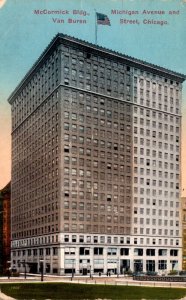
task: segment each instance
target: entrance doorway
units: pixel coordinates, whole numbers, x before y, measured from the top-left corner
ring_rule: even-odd
[[[38,272],[38,264],[36,263],[28,263],[28,265],[30,269],[29,268],[29,273],[37,274]]]
[[[121,260],[120,261],[120,273],[123,274],[124,272],[128,272],[130,269],[130,260],[128,259],[123,259]]]
[[[88,271],[87,272],[87,268],[83,268],[82,273],[82,275],[87,275]]]
[[[153,260],[147,260],[146,263],[146,271],[149,272],[154,272],[155,270],[155,261]]]
[[[143,261],[141,260],[134,260],[134,272],[142,272],[143,270]]]

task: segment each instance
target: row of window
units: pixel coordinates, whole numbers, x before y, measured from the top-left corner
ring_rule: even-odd
[[[179,221],[177,220],[169,220],[165,219],[167,220],[149,218],[149,215],[144,216],[147,218],[140,218],[134,217],[134,224],[140,223],[138,224],[142,225],[144,224],[148,225],[150,224],[158,226],[168,226],[168,228],[172,227],[174,226],[179,227]],[[164,229],[164,233],[165,235],[169,232],[168,231],[167,229]],[[180,234],[178,230],[176,235]],[[159,215],[158,214],[157,210],[155,215]],[[166,216],[164,215],[161,217],[163,218]],[[171,232],[173,232],[172,230]]]
[[[100,70],[101,70],[105,67],[109,67],[109,66],[113,69],[117,71],[119,70],[121,71],[126,70],[128,73],[131,69],[130,66],[125,65],[116,59],[110,60],[106,57],[101,54],[90,53],[86,51],[88,50],[86,49],[84,50],[76,48],[71,46],[63,45],[63,54],[67,61],[69,62],[69,57],[72,56],[73,64],[75,64],[80,61],[80,65],[84,65],[84,59],[86,59],[89,64],[89,69],[91,66],[91,62],[95,64],[99,64],[100,66]],[[141,77],[139,79],[141,83],[146,80],[154,83],[155,82],[158,84],[165,84],[163,83],[170,84],[175,86],[179,86],[179,83],[171,79],[165,78],[155,73],[150,73],[147,71],[142,70],[144,69],[138,69],[134,68],[135,74],[136,74]]]
[[[117,133],[119,129],[121,132],[124,131],[126,132],[126,134],[131,132],[131,125],[128,123],[126,124],[122,122],[121,123],[117,122],[106,121],[105,119],[101,119],[95,118],[91,119],[91,117],[87,118],[86,119],[86,123],[88,127],[88,124],[97,125],[99,124],[102,128],[104,126],[107,128],[111,128],[117,131]],[[79,132],[83,132],[81,131],[85,129],[78,125],[74,123],[72,123],[64,122],[64,127],[63,125],[64,130],[68,131],[70,130],[73,132],[77,132],[77,129]],[[87,133],[91,132],[91,128],[86,128],[86,133]],[[129,118],[127,121],[128,122],[130,122]],[[99,119],[99,123],[98,121]]]
[[[107,200],[109,202],[113,200],[116,202],[120,199],[121,201],[119,202],[122,202],[123,197],[122,197],[126,192],[126,194],[130,192],[129,186],[127,191],[123,190],[125,189],[120,189],[120,193],[121,195],[119,197],[119,190],[116,195],[115,193],[116,193],[110,186],[106,193],[99,193],[95,191],[92,192],[88,191],[78,191],[78,193],[75,189],[75,191],[65,190],[64,192],[64,196],[65,200],[70,197],[70,201],[73,201],[75,197],[76,198],[82,199],[86,198],[86,200],[99,200],[103,201]],[[109,191],[110,193],[110,194],[108,193]],[[72,206],[73,208],[73,205]]]
[[[114,248],[109,248],[95,247],[92,249],[85,247],[80,247],[78,253],[79,251],[79,255],[89,255],[93,251],[94,256],[95,255],[103,255],[105,249],[108,256],[113,256],[117,255],[119,250],[121,256],[127,256],[131,255],[131,253],[132,249],[128,248],[118,248],[120,249]],[[42,249],[44,248],[37,249],[33,249],[23,250],[13,251],[13,257],[26,256],[32,256],[58,255],[58,250],[57,246],[52,248],[48,248]],[[170,249],[169,251],[166,249],[146,249],[146,250],[142,248],[134,248],[134,255],[139,256],[144,256],[142,255],[151,256],[157,256],[155,255],[162,256],[168,256],[166,255],[174,256],[178,256],[178,250],[176,249]],[[74,248],[65,248],[64,253],[67,255],[75,255],[76,253],[76,249]]]
[[[82,202],[78,202],[73,200],[72,201],[64,200],[64,209],[77,210],[83,211],[86,210],[88,216],[90,211],[94,211],[97,214],[98,211],[103,213],[104,212],[110,212],[110,213],[114,211],[114,212],[116,215],[119,211],[122,215],[125,211],[127,216],[130,212],[130,206],[131,198],[126,196],[125,203],[122,203],[123,198],[120,197],[120,203],[122,204],[114,203],[116,204],[106,203],[108,204],[100,203],[94,203],[87,201],[86,203],[81,201]]]
[[[166,154],[163,155],[167,156],[169,154],[166,152],[165,151],[165,150],[170,152],[169,153],[174,154],[179,154],[180,150],[180,149],[179,145],[165,142],[164,144],[163,142],[154,140],[146,139],[142,137],[135,136],[134,139],[134,144],[138,144],[139,148],[141,146],[143,146],[144,151],[148,151],[146,152],[149,153],[149,151],[155,151],[151,149],[148,148],[154,147],[152,148],[157,148],[160,150],[159,152],[156,150],[160,157],[161,158],[163,153],[166,153],[168,154]],[[155,152],[154,153],[155,155]]]
[[[70,223],[65,222],[62,230],[65,232],[71,232],[78,233],[76,232],[84,233],[89,232],[99,234],[97,233],[106,234],[130,234],[131,228],[131,219],[129,215],[127,218],[126,216],[126,223],[122,224],[114,223],[106,226],[101,223],[96,222],[96,225],[90,224],[90,222],[87,222],[87,224],[83,223],[78,223],[80,224],[69,222]]]
[[[137,134],[139,138],[140,137],[145,135],[146,137],[148,136],[152,138],[164,139],[166,141],[170,140],[170,142],[173,141],[177,143],[179,143],[179,136],[176,136],[172,134],[164,133],[161,131],[154,131],[149,129],[134,127],[134,134]]]
[[[95,105],[95,106],[100,105],[100,107],[104,106],[104,109],[113,109],[117,110],[119,109],[118,113],[123,112],[126,114],[130,112],[131,112],[131,105],[120,101],[108,99],[102,96],[94,95],[96,94],[91,94],[88,92],[77,91],[77,90],[72,88],[68,89],[63,87],[63,92],[64,100],[68,103],[72,105],[76,103],[79,107],[79,104],[85,104],[90,106]]]
[[[152,103],[152,109],[155,109],[163,111],[165,113],[178,114],[180,113],[180,109],[179,108],[175,108],[172,104],[170,107],[167,105],[162,105],[161,103],[157,104],[157,100],[155,98],[154,101]],[[134,97],[134,103],[137,104],[139,103],[141,106],[147,106],[145,107],[150,108],[150,100],[143,101],[145,100],[142,98],[141,97],[139,101],[137,97]],[[162,101],[161,98],[160,101]]]
[[[164,169],[166,173],[173,174],[172,172],[174,171],[178,176],[177,177],[179,176],[180,167],[178,163],[169,163],[165,161],[159,160],[158,162],[157,160],[145,159],[142,157],[134,157],[134,163],[139,165],[139,164],[143,166],[147,166],[148,168],[147,170],[146,168],[146,175],[152,175],[154,170],[154,175],[156,170],[157,172],[157,168],[161,170],[160,171],[160,172],[164,172],[161,169]],[[153,170],[151,170],[149,169],[150,166],[153,167]],[[144,175],[144,171],[142,171],[143,173]],[[170,176],[172,176],[171,174]],[[179,179],[178,177],[177,179]],[[171,178],[172,180],[172,177]]]
[[[166,209],[162,210],[163,209],[157,209],[159,208],[158,201],[157,202],[158,207],[153,209],[141,207],[140,208],[136,207],[134,207],[134,214],[138,214],[139,216],[139,214],[143,215],[145,213],[148,215],[152,216],[158,214],[158,216],[166,216],[170,215],[170,217],[179,217],[179,211],[172,210],[170,211]],[[156,205],[156,199],[153,199],[153,205]],[[167,208],[166,206],[165,204],[165,208]]]
[[[172,208],[174,207],[179,208],[179,202],[175,202],[175,199],[174,202],[171,198],[173,197],[170,197],[169,201],[164,199],[165,200],[160,199],[150,198],[144,198],[136,197],[135,195],[134,199],[134,203],[137,203],[142,204],[147,206],[152,205],[157,205],[159,209],[161,206],[162,208],[162,206],[166,208],[168,207]],[[144,210],[144,207],[139,208],[143,210]]]
[[[179,198],[180,197],[179,192],[174,191],[162,190],[162,188],[152,189],[144,187],[140,187],[136,186],[138,187],[134,187],[135,198],[137,197],[135,196],[140,196],[147,197],[145,196],[149,197],[151,196],[156,197],[156,196],[161,198],[164,197],[167,199],[169,196],[169,198],[174,199],[176,198],[177,199],[176,203],[176,207],[179,208],[179,203],[177,202]],[[140,201],[141,204],[143,204],[143,201]],[[164,202],[166,203],[167,200]]]
[[[138,154],[148,156],[156,157],[160,159],[167,160],[172,160],[170,161],[176,160],[174,161],[179,162],[179,154],[175,155],[172,153],[165,152],[154,150],[152,150],[148,148],[144,149],[146,148],[142,147],[144,148],[140,147],[134,147],[134,154]]]
[[[116,151],[119,150],[123,150],[125,145],[117,143],[117,142],[113,143],[109,141],[104,140],[92,139],[88,136],[88,137],[73,135],[65,134],[64,137],[65,142],[68,141],[72,143],[73,144],[77,143],[85,145],[84,146],[84,148],[91,146],[89,145],[96,147],[104,148],[106,147],[107,149]],[[122,134],[120,136],[120,140],[123,141],[125,140],[127,144],[131,142],[131,136]],[[126,145],[126,149],[128,146],[129,145]],[[109,136],[108,139],[110,140]],[[116,140],[118,141],[118,139]]]
[[[112,152],[108,151],[107,152],[105,147],[104,151],[98,148],[99,149],[89,148],[85,148],[79,147],[72,145],[66,145],[64,146],[64,150],[65,154],[69,153],[73,155],[75,154],[84,155],[90,157],[93,155],[94,158],[98,157],[98,153],[101,159],[106,158],[110,160],[111,159],[114,157],[120,158],[122,162],[126,157],[126,163],[130,164],[131,162],[130,156],[131,152],[131,146],[121,144],[120,147],[120,153],[117,149],[112,155]],[[125,167],[128,168],[128,166]],[[124,154],[126,155],[123,155]]]
[[[148,179],[141,177],[142,178],[134,177],[134,183],[137,184],[137,183],[149,186],[155,186],[168,188],[175,189],[175,187],[178,191],[179,189],[179,183],[165,181],[152,179]],[[179,178],[178,179],[179,181]]]
[[[40,256],[47,255],[45,256],[50,255],[58,255],[58,249],[57,247],[53,247],[51,248],[47,248],[33,249],[23,250],[13,251],[12,253],[13,257],[26,256],[38,256],[38,255]]]
[[[153,80],[148,79],[150,78],[145,78],[145,75],[144,75],[144,77],[134,77],[134,84],[139,83],[139,84],[142,88],[144,85],[148,88],[150,88],[150,87],[154,90],[162,91],[164,88],[167,93],[167,89],[170,88],[170,92],[173,93],[173,89],[174,90],[172,86],[167,86],[167,84],[178,86],[179,86],[179,83],[172,80],[168,80],[167,78],[164,78],[164,81],[160,83],[159,80],[158,81],[154,81],[156,78],[156,75],[154,73],[153,76]],[[176,95],[178,95],[179,91],[178,87],[176,90]],[[141,69],[142,76],[145,72],[144,70],[144,73]],[[139,73],[138,71],[139,75],[140,75],[140,70]],[[157,79],[161,79],[163,78],[158,78]],[[165,86],[164,84],[165,82]],[[157,76],[158,77],[158,74]]]
[[[37,228],[32,229],[31,230],[29,225],[26,229],[26,225],[24,229],[23,228],[24,223],[19,223],[18,225],[14,225],[16,233],[12,233],[12,237],[16,239],[25,238],[27,237],[40,235],[47,234],[53,234],[58,232],[59,230],[59,226],[60,225],[56,224],[56,219],[54,223],[53,221],[53,224],[45,226],[43,226],[39,227],[39,224]],[[34,227],[35,224],[31,226]]]
[[[51,234],[58,233],[59,231],[59,226],[58,222],[56,225],[56,221],[58,220],[55,220],[52,225],[47,225],[40,227],[32,229],[31,229],[29,225],[27,228],[22,227],[25,225],[22,223],[14,224],[14,232],[12,232],[12,238],[18,239],[22,238],[26,238],[27,237],[40,235],[47,234]],[[35,227],[35,223],[33,221],[32,226],[32,228]]]
[[[174,179],[174,178],[178,180],[179,180],[180,175],[177,173],[170,172],[159,170],[161,171],[159,171],[155,169],[149,169],[134,167],[134,172],[136,175],[137,173],[139,177],[137,177],[140,182],[141,178],[140,176],[145,175],[150,175],[156,177],[157,175],[159,179],[160,178],[167,180],[165,179]]]
[[[94,179],[98,179],[98,176],[100,172],[100,179],[104,179],[106,178],[109,180],[111,180],[113,176],[114,179],[114,174],[110,173],[111,172],[111,167],[107,168],[105,168],[99,172],[87,168],[86,169],[80,168],[79,170],[76,168],[69,168],[65,167],[64,170],[64,174],[67,175],[78,176],[82,177],[86,176],[90,178],[92,177]],[[125,166],[125,168],[121,169],[120,170],[120,174],[116,174],[117,177],[115,178],[118,178],[118,175],[123,175],[122,181],[124,181],[124,177],[128,177],[126,179],[126,183],[130,184],[131,182],[131,180],[129,178],[131,168],[129,166]],[[126,172],[128,176],[124,176],[125,172]],[[117,190],[116,184],[115,186],[115,190]],[[57,172],[56,175],[58,175]],[[107,173],[108,171],[109,173]],[[119,173],[119,170],[118,171]]]
[[[148,118],[154,118],[159,120],[157,121],[163,120],[167,122],[173,123],[180,124],[180,117],[176,117],[170,114],[168,114],[164,112],[160,112],[150,109],[140,107],[136,106],[134,106],[133,111],[138,117],[142,116],[146,116]]]
[[[85,108],[84,113],[85,114],[78,114],[74,112],[64,111],[64,119],[69,119],[73,121],[77,121],[84,122],[86,117],[86,112],[92,113],[96,115],[97,116],[101,116],[99,117],[105,116],[108,118],[110,118],[120,120],[125,120],[126,116],[126,114],[119,112],[115,110],[114,111],[105,109],[105,105],[101,105],[103,106],[103,108],[99,108],[94,106],[92,107],[89,105],[83,106]],[[81,103],[78,106],[81,111],[81,105],[80,105]]]
[[[156,236],[154,235],[163,236],[168,236],[173,237],[171,236],[179,237],[179,230],[169,230],[167,229],[157,228],[157,225],[153,227],[156,227],[154,228],[153,229],[151,225],[151,228],[145,227],[144,229],[144,225],[141,225],[142,227],[141,226],[140,228],[140,224],[134,224],[134,234],[143,235],[143,234],[147,235],[151,235]],[[174,245],[178,245],[178,241],[176,240],[171,239],[170,241],[170,245],[172,246]],[[158,241],[154,240],[153,243],[154,246],[156,244],[163,245],[162,241],[160,238]],[[168,240],[165,239],[164,244],[166,245],[168,244]]]
[[[120,236],[122,237],[112,236],[94,236],[86,235],[88,236],[81,235],[78,237],[77,235],[73,235],[71,236],[66,234],[65,236],[64,234],[64,242],[67,243],[71,242],[74,243],[78,242],[81,243],[97,243],[106,244],[104,243],[111,244],[137,244],[144,245],[152,243],[152,238],[146,237],[148,238],[142,238],[144,237],[139,238],[131,237],[126,237]],[[170,239],[170,240],[166,238],[165,239],[159,238],[157,244],[162,245],[170,243],[170,245],[173,245],[173,241],[176,241],[176,245],[179,245],[179,240],[177,239]]]
[[[164,123],[155,121],[149,119],[145,119],[140,117],[141,118],[135,117],[134,116],[133,122],[134,120],[134,124],[138,124],[146,126],[152,126],[150,127],[155,128],[171,132],[176,131],[174,132],[179,133],[180,127],[175,125],[172,125],[172,123],[167,123],[169,122]]]

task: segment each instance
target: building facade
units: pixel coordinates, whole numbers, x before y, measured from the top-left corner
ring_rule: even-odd
[[[10,184],[9,182],[0,192],[0,274],[6,274],[8,269],[10,266],[10,216],[10,201],[11,193]]]
[[[73,273],[77,274],[98,273],[122,273],[130,269],[136,271],[155,271],[163,273],[173,269],[182,269],[182,238],[180,208],[180,142],[181,120],[181,89],[185,76],[177,73],[59,33],[52,41],[9,98],[12,111],[12,265],[21,268],[24,260],[30,272],[39,272],[40,260],[44,265],[44,272],[54,274],[64,274]]]

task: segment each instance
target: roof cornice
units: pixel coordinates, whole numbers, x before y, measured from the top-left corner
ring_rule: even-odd
[[[8,103],[12,104],[14,98],[19,91],[21,87],[25,84],[35,70],[40,64],[43,60],[47,56],[51,53],[52,49],[56,47],[56,45],[61,44],[62,41],[66,41],[80,45],[86,48],[92,49],[96,51],[101,52],[106,55],[114,57],[118,59],[124,60],[127,65],[138,68],[143,68],[149,72],[158,74],[161,76],[168,77],[174,80],[182,83],[186,78],[186,75],[167,69],[162,67],[130,56],[108,49],[80,39],[60,33],[58,33],[52,40],[42,53],[37,60],[11,94],[8,99]]]

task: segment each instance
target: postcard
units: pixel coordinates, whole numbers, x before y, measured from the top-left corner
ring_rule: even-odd
[[[74,0],[70,1],[64,0],[36,0],[25,1],[23,0],[0,0],[0,29],[1,35],[0,58],[0,129],[1,133],[0,160],[0,181],[2,189],[10,179],[11,170],[11,113],[10,106],[7,101],[9,96],[14,89],[57,33],[62,33],[117,52],[181,73],[186,73],[186,62],[185,58],[186,40],[185,28],[186,22],[186,4],[185,0],[160,0],[156,1],[146,0],[105,0],[101,1],[95,0]],[[185,146],[186,142],[185,131],[186,122],[185,118],[186,110],[186,86],[184,82],[183,86],[182,121],[183,125],[182,136],[182,188],[186,187],[186,176],[184,170],[184,165],[186,162]]]

